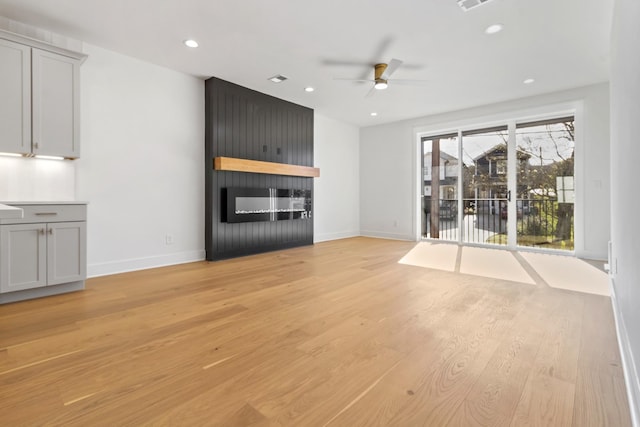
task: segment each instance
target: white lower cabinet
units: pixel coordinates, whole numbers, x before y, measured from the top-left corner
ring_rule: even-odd
[[[14,205],[24,209],[23,219],[2,220],[0,224],[0,295],[41,288],[54,288],[58,285],[74,284],[73,291],[80,285],[83,289],[86,276],[86,205]],[[24,294],[22,298],[11,298],[3,302],[47,295],[46,289],[41,292]],[[59,288],[55,293],[59,293],[67,288]],[[33,222],[38,220],[47,222]]]
[[[53,223],[47,224],[47,285],[53,285],[80,280],[86,279],[86,250],[85,246],[86,238],[86,222],[65,222],[63,223]]]

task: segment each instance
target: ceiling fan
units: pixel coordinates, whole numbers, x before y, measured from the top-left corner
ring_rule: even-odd
[[[396,84],[415,85],[423,84],[427,80],[390,79],[390,76],[402,65],[403,61],[393,58],[388,64],[380,63],[374,65],[374,79],[362,79],[340,78],[334,78],[334,80],[341,80],[359,82],[366,82],[375,83],[366,96],[368,97],[373,95],[376,90],[383,90],[387,88],[390,83]]]

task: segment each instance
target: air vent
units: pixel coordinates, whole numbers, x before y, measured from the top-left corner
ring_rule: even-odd
[[[280,75],[276,75],[267,79],[275,83],[279,83],[284,81],[288,79],[286,76]]]
[[[458,5],[465,11],[471,10],[472,9],[483,4],[487,3],[492,0],[456,0],[458,1]]]

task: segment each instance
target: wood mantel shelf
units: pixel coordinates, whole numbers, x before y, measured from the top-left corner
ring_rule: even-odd
[[[287,164],[272,162],[259,161],[226,157],[214,157],[214,169],[222,171],[231,171],[268,174],[304,177],[320,177],[320,169],[312,167]]]

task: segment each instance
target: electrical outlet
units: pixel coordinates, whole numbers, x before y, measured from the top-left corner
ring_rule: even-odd
[[[172,245],[174,243],[174,239],[173,235],[169,234],[168,233],[165,237],[166,246],[167,245]]]

